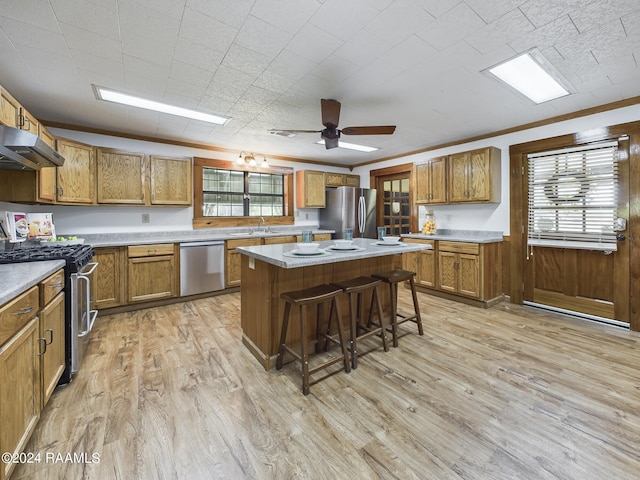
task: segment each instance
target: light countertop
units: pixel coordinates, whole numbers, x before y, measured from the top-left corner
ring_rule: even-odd
[[[319,255],[307,256],[297,256],[292,252],[298,249],[296,244],[281,244],[245,247],[238,247],[236,250],[245,255],[286,269],[340,262],[354,260],[372,258],[403,253],[431,249],[430,245],[411,243],[400,243],[392,246],[384,245],[379,245],[377,239],[356,238],[353,243],[359,250],[332,250],[333,241],[316,242],[323,253]]]
[[[105,247],[150,244],[226,240],[248,238],[261,238],[294,235],[301,235],[302,230],[312,230],[314,234],[334,233],[334,230],[325,230],[314,227],[273,226],[267,231],[260,231],[252,233],[249,228],[201,229],[181,231],[153,232],[130,232],[102,234],[78,234],[77,236],[84,239],[85,243],[95,247]]]
[[[435,234],[428,235],[417,233],[404,234],[400,237],[407,238],[411,238],[431,240],[464,242],[479,243],[488,243],[503,242],[503,232],[499,231],[456,230],[438,229]]]
[[[0,306],[11,300],[65,266],[65,260],[50,260],[48,261],[26,262],[22,263],[4,264],[0,265]]]

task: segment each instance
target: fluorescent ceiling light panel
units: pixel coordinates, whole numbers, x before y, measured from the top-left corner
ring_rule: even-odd
[[[188,109],[154,101],[131,95],[126,94],[94,85],[94,87],[97,99],[122,104],[183,117],[220,125],[224,125],[230,118],[226,117],[204,113],[199,111]]]
[[[355,150],[365,152],[373,152],[379,149],[375,147],[371,147],[345,142],[339,140],[338,145],[339,148],[343,148]],[[325,143],[324,139],[317,142],[317,144],[324,145]]]
[[[564,86],[567,82],[562,80],[557,72],[534,50],[520,55],[487,70],[490,73],[536,103],[540,103],[571,94],[570,90]]]

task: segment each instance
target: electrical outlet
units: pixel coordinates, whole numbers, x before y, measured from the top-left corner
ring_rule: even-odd
[[[142,214],[142,223],[150,223],[150,215],[148,214]]]
[[[307,213],[305,213],[305,219],[308,220],[309,218],[309,214]]]

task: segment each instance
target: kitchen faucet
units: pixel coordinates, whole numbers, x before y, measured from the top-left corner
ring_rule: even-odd
[[[260,216],[258,219],[258,224],[257,231],[265,231],[265,227],[264,226],[266,222],[263,216]],[[262,223],[262,227],[261,229],[261,225]]]

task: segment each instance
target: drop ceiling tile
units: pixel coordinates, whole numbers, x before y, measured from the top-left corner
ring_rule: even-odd
[[[162,101],[168,81],[167,77],[149,77],[145,75],[138,75],[134,72],[138,69],[134,68],[132,72],[127,72],[127,67],[125,64],[125,92],[129,94],[139,95],[152,100]]]
[[[416,3],[424,9],[431,15],[436,18],[441,16],[459,3],[460,3],[460,0],[417,0]]]
[[[214,75],[211,71],[204,70],[198,67],[181,62],[178,60],[174,60],[171,64],[169,75],[171,79],[177,80],[183,83],[187,83],[196,87],[195,89],[190,89],[193,91],[201,91],[201,95],[205,93],[206,89],[209,85]]]
[[[268,67],[268,71],[273,73],[278,76],[295,80],[299,80],[300,79],[312,71],[318,64],[318,62],[314,62],[294,52],[287,48],[282,51],[273,61]]]
[[[366,65],[373,61],[380,55],[388,51],[393,45],[366,30],[361,30],[354,35],[335,51],[335,55],[351,63],[362,66]]]
[[[256,77],[255,75],[239,71],[223,65],[217,69],[209,85],[208,89],[208,93],[211,93],[217,90],[224,92],[232,92],[235,96],[239,94],[242,95],[252,84]]]
[[[206,87],[202,87],[173,78],[169,78],[167,84],[164,96],[164,100],[169,103],[187,108],[197,108],[206,92]]]
[[[392,46],[397,44],[414,34],[429,28],[435,18],[428,12],[411,0],[401,0],[393,3],[372,20],[364,29]]]
[[[1,16],[8,18],[43,29],[59,33],[58,23],[50,4],[48,0],[2,0],[2,5]]]
[[[285,93],[291,86],[295,80],[283,76],[271,71],[266,70],[253,82],[253,86],[266,89],[280,94]]]
[[[217,20],[192,9],[186,8],[183,17],[179,35],[183,39],[202,45],[210,49],[225,53],[238,33],[238,29]]]
[[[465,0],[465,3],[481,17],[485,22],[489,23],[493,22],[508,13],[516,11],[523,2],[523,0],[502,0],[498,1],[476,0]]]
[[[126,85],[123,70],[116,72],[101,73],[89,70],[80,69],[79,70],[79,78],[84,86],[96,85],[111,88],[116,90],[125,91],[126,89]]]
[[[268,23],[283,31],[293,34],[302,28],[305,23],[310,19],[319,8],[321,4],[313,0],[302,2],[295,0],[257,0],[251,10],[251,15]],[[344,15],[342,10],[340,16]]]
[[[180,27],[180,17],[176,18],[156,11],[132,0],[119,0],[119,23],[121,30],[129,31],[138,35],[158,42],[161,44],[173,44],[177,38]]]
[[[75,50],[71,50],[71,54],[79,70],[90,71],[105,75],[108,75],[118,77],[124,75],[124,68],[122,60],[116,61],[98,57],[88,53]]]
[[[175,45],[174,56],[182,62],[213,72],[218,68],[224,57],[224,52],[209,48],[201,44],[195,43],[185,38],[180,37]]]
[[[39,72],[43,72],[49,70],[51,73],[56,72],[72,72],[77,73],[77,68],[70,54],[61,55],[51,52],[25,45],[16,45],[17,50],[28,65],[32,68],[38,68]]]
[[[336,56],[329,56],[315,68],[311,72],[312,74],[330,81],[334,83],[340,82],[347,78],[358,70],[360,67]]]
[[[130,75],[137,77],[148,78],[151,80],[158,80],[165,83],[169,75],[170,67],[160,65],[127,55],[123,55],[123,61],[125,76],[127,79]]]
[[[523,14],[520,10],[516,9],[506,14],[487,25],[472,33],[464,40],[483,54],[496,49],[514,39],[516,39],[527,32],[531,32],[535,28]]]
[[[114,61],[122,60],[122,45],[119,41],[93,33],[87,30],[76,27],[70,24],[60,23],[60,27],[69,49],[90,53],[94,56]]]
[[[116,12],[107,8],[100,6],[85,0],[50,0],[50,2],[58,21],[70,24],[87,30],[91,32],[117,40],[119,40],[119,20]]]
[[[566,42],[578,37],[579,32],[571,20],[566,14],[545,25],[523,35],[521,37],[510,40],[509,44],[519,53],[535,47],[542,49]]]
[[[598,1],[592,2],[580,9],[572,11],[569,15],[579,31],[584,32],[593,28],[597,28],[606,20],[625,16],[637,12],[638,4],[637,0],[615,0],[606,2]],[[631,16],[638,18],[637,14]]]
[[[0,27],[13,44],[30,47],[54,54],[64,56],[70,56],[63,35],[59,31],[55,32],[37,27],[9,18],[0,16]]]
[[[259,75],[268,67],[272,59],[254,51],[248,49],[237,44],[232,44],[222,62],[223,65],[240,71],[254,75]]]
[[[586,8],[589,3],[593,2],[593,0],[529,0],[519,7],[522,11],[537,28],[547,24],[564,15]]]
[[[418,31],[417,35],[424,40],[437,49],[442,50],[452,45],[467,36],[487,25],[475,12],[464,3],[460,3],[429,24],[428,26]]]
[[[329,33],[324,31],[313,25],[307,24],[296,34],[287,47],[287,49],[307,59],[317,63],[324,61],[324,59],[333,54],[334,51],[341,46],[343,41]]]
[[[344,40],[351,38],[355,33],[360,31],[381,12],[365,0],[352,0],[348,2],[341,0],[327,0],[315,13],[309,23],[329,33],[335,37]]]
[[[121,32],[122,40],[121,44],[122,54],[132,57],[142,59],[149,62],[167,67],[171,65],[172,59],[174,55],[174,51],[173,44],[160,42],[151,38],[139,35],[132,31],[124,29]]]
[[[238,29],[244,24],[246,18],[254,4],[256,0],[187,0],[186,6],[190,9],[194,10]]]
[[[284,48],[291,39],[291,34],[253,16],[249,16],[244,24],[238,33],[235,43],[246,48],[270,58],[275,58]]]
[[[160,13],[169,17],[180,19],[183,16],[186,0],[136,0],[134,1],[148,10],[152,10],[156,12]],[[122,6],[122,1],[118,0],[118,6]],[[112,2],[115,0],[106,0]]]
[[[255,86],[250,86],[245,93],[242,98],[259,106],[260,110],[276,101],[279,97],[278,93],[274,91],[259,87]]]

